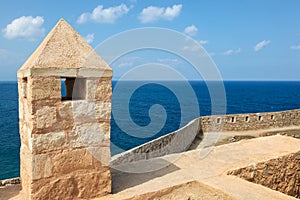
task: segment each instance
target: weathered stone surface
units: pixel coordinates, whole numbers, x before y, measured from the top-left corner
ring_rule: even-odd
[[[61,89],[60,78],[50,77],[45,77],[41,78],[29,78],[28,81],[28,87],[27,85],[28,91],[28,98],[30,101],[48,99],[60,99],[61,97]]]
[[[19,119],[22,120],[27,121],[27,122],[31,120],[31,113],[29,109],[27,100],[23,98],[20,100],[19,107]]]
[[[110,127],[108,123],[102,123],[100,124],[96,123],[92,123],[90,124],[84,124],[76,125],[74,129],[69,133],[69,143],[71,147],[83,147],[98,146],[103,145],[101,146],[106,146],[107,143],[109,143],[110,135],[109,136]]]
[[[50,156],[54,157],[52,158],[53,168],[53,173],[59,177],[59,175],[67,174],[74,171],[82,169],[91,169],[92,167],[92,155],[85,149],[68,149],[70,150],[65,150],[60,153],[55,153]]]
[[[56,121],[56,108],[54,107],[50,107],[46,106],[37,111],[36,116],[36,120],[37,128],[48,128],[52,126]]]
[[[59,106],[59,114],[60,118],[65,119],[71,119],[73,118],[72,105],[72,101],[66,101],[62,102]]]
[[[97,102],[95,106],[95,110],[97,115],[97,118],[101,120],[110,120],[111,116],[111,103],[109,102]]]
[[[84,173],[72,173],[59,179],[48,180],[42,181],[43,185],[39,185],[39,187],[32,189],[36,193],[33,197],[33,199],[42,199],[40,200],[49,199],[58,199],[56,200],[65,199],[88,199],[99,196],[103,196],[111,192],[111,184],[110,173],[108,168],[103,168],[103,171]]]
[[[19,107],[19,120],[24,120],[25,116],[24,117],[25,112],[24,108],[25,104],[27,105],[27,102],[24,100],[26,99],[20,98],[19,99],[20,104]]]
[[[95,77],[112,77],[112,70],[108,69],[104,70],[100,70],[96,68],[82,68],[78,69],[78,77],[84,77],[82,78],[86,77],[88,78]]]
[[[27,69],[27,71],[23,73],[27,73],[27,76],[31,76],[48,77],[76,77],[77,71],[76,69],[64,68],[56,68],[52,67],[54,68],[35,68]]]
[[[32,156],[32,164],[33,168],[32,175],[32,180],[36,180],[38,179],[50,177],[53,175],[52,172],[52,168],[53,164],[51,159],[49,155],[45,154],[38,154]]]
[[[78,197],[80,198],[87,199],[89,198],[98,196],[98,197],[106,195],[110,193],[111,193],[111,181],[110,172],[108,168],[102,168],[102,171],[97,172],[93,173],[89,173],[84,175],[75,176],[75,178],[78,182],[78,190],[79,192]],[[93,193],[93,196],[89,195]],[[88,185],[89,187],[86,186]]]
[[[61,19],[51,31],[44,40],[41,44],[36,50],[24,64],[18,72],[18,77],[22,76],[26,69],[39,68],[69,68],[73,69],[86,68],[94,68],[110,70],[112,69],[109,66],[89,45],[67,22]],[[32,74],[27,74],[28,76],[32,76]]]
[[[57,132],[52,132],[44,134],[35,134],[32,136],[30,148],[33,153],[35,154],[39,153],[52,151],[60,149],[66,148],[66,136],[64,131],[61,131]]]
[[[32,116],[31,121],[33,121],[36,119],[32,119],[35,115],[36,117],[37,112],[41,109],[43,109],[43,108],[48,106],[49,107],[54,107],[56,108],[60,103],[60,99],[59,101],[56,99],[53,99],[49,100],[38,100],[32,101],[30,102],[29,100],[28,105],[29,114],[33,115]]]
[[[57,120],[59,124],[60,129],[63,130],[67,131],[68,130],[72,130],[72,129],[74,125],[74,121],[72,105],[72,101],[64,101],[60,104],[59,104]]]
[[[24,145],[21,144],[20,152],[20,156],[21,168],[28,173],[27,174],[28,176],[30,171],[31,173],[32,165],[32,155],[28,147]]]
[[[28,127],[26,122],[20,122],[20,132],[23,134],[20,134],[21,143],[27,147],[28,149],[29,147],[29,138],[31,138],[31,132],[29,127]]]
[[[22,181],[22,189],[25,196],[25,198],[28,198],[28,200],[31,193],[31,186],[30,188],[32,181],[32,157],[29,150],[27,146],[21,143],[20,154],[20,174]]]
[[[110,146],[108,145],[106,146],[92,147],[88,147],[87,150],[92,154],[93,158],[93,167],[96,169],[100,169],[106,166],[109,166],[111,157],[110,156]]]
[[[106,102],[111,102],[112,91],[111,84],[111,80],[103,78],[101,79],[100,79],[98,84],[97,87],[95,94],[95,98],[99,101]]]
[[[78,124],[85,123],[89,122],[89,123],[93,122],[97,122],[97,120],[95,108],[95,103],[81,100],[77,100],[79,101],[74,101],[72,104],[73,110],[72,108],[75,123]]]
[[[86,99],[91,101],[95,101],[95,97],[96,91],[99,81],[99,79],[92,78],[92,79],[90,78],[86,80],[86,90],[87,88],[86,93],[87,91],[86,95]]]
[[[71,177],[59,178],[47,184],[42,186],[41,189],[32,195],[32,199],[37,200],[46,200],[44,199],[59,200],[63,199],[66,200],[72,200],[78,196],[78,190],[76,186],[76,182],[74,178],[70,176]]]
[[[270,160],[265,162],[257,163],[247,167],[227,172],[230,175],[235,175],[248,181],[263,185],[272,189],[276,190],[294,197],[299,198],[300,196],[300,151],[289,155]]]

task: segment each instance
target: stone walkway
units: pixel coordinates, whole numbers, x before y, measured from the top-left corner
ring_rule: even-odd
[[[300,151],[300,140],[285,136],[275,135],[277,136],[264,137],[248,140],[210,148],[206,152],[199,150],[195,150],[179,154],[170,155],[141,162],[133,163],[121,167],[123,170],[134,171],[149,171],[146,173],[128,173],[113,171],[113,190],[114,194],[94,200],[117,200],[131,198],[144,200],[147,193],[152,193],[152,196],[161,196],[162,190],[182,184],[185,185],[189,182],[199,182],[198,187],[207,187],[211,191],[211,187],[217,193],[223,193],[230,196],[234,199],[250,200],[261,199],[288,200],[293,198],[276,191],[270,189],[244,180],[234,176],[225,175],[227,171],[247,166],[251,164],[260,162],[295,152]],[[15,186],[16,188],[14,192],[10,190],[9,195],[10,199],[22,199],[19,187]],[[0,199],[5,199],[5,190],[0,189]],[[150,170],[162,166],[168,166],[156,171]]]
[[[295,152],[300,151],[300,140],[285,136],[275,135],[277,136],[264,137],[250,140],[246,140],[234,143],[211,148],[207,155],[202,159],[199,157],[205,155],[205,152],[198,150],[187,152],[180,154],[167,156],[124,166],[123,169],[137,169],[150,169],[159,165],[169,163],[169,166],[158,171],[138,174],[115,172],[113,178],[113,189],[115,194],[100,199],[109,199],[110,200],[125,199],[151,192],[159,196],[162,189],[193,181],[198,181],[230,195],[237,199],[249,200],[262,199],[267,199],[282,200],[295,199],[279,192],[270,189],[263,186],[252,183],[236,177],[226,175],[227,171],[247,166],[253,163],[257,163]]]

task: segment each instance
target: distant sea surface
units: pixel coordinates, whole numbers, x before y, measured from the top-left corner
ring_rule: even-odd
[[[197,95],[198,105],[190,105],[189,98],[184,102],[180,102],[172,92],[166,87],[156,84],[148,84],[144,85],[134,92],[130,99],[129,105],[125,105],[113,99],[113,109],[117,111],[125,106],[129,106],[130,114],[133,121],[138,125],[142,127],[148,125],[151,121],[148,113],[151,106],[155,104],[159,104],[163,106],[167,114],[166,122],[163,128],[156,134],[147,138],[140,138],[125,133],[118,125],[117,121],[112,115],[111,126],[111,137],[112,155],[119,153],[123,150],[129,149],[165,134],[176,130],[182,126],[180,108],[183,103],[192,106],[199,106],[200,114],[202,116],[211,114],[211,102],[209,93],[205,82],[189,82]],[[226,109],[227,114],[245,113],[279,111],[300,108],[300,82],[260,82],[228,81],[224,82],[227,102]],[[0,176],[0,180],[19,176],[19,150],[20,146],[18,122],[18,103],[17,82],[0,82]],[[197,116],[191,115],[185,116],[183,125]],[[172,82],[180,89],[182,82]],[[113,82],[114,87],[117,82]],[[129,82],[125,84],[133,84]]]

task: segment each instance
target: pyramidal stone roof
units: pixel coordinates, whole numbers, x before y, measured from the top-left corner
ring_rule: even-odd
[[[109,66],[77,32],[63,19],[60,19],[59,21],[46,37],[40,45],[18,71],[18,77],[37,76],[59,76],[82,77],[112,77],[112,70]]]

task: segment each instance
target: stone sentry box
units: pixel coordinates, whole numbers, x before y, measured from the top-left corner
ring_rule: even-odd
[[[103,196],[111,192],[111,179],[109,166],[110,156],[110,125],[111,97],[112,91],[111,86],[112,70],[109,66],[65,20],[61,19],[36,50],[18,71],[19,111],[21,146],[20,150],[22,190],[25,199],[87,199],[98,196]],[[66,86],[66,95],[62,96],[62,81]]]

